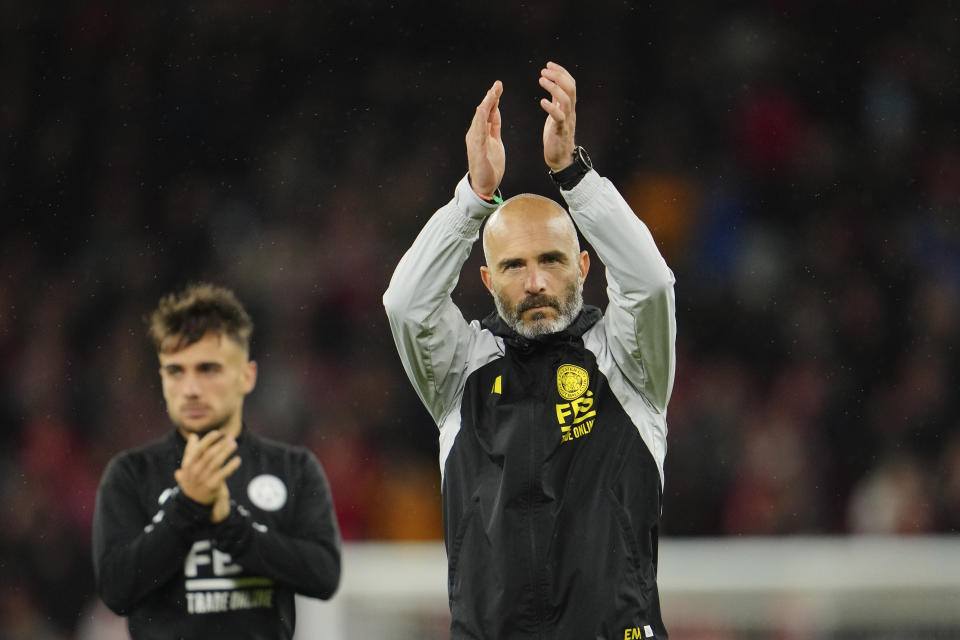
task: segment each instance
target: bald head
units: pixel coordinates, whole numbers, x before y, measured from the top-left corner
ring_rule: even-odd
[[[491,249],[497,250],[511,238],[527,238],[545,234],[560,240],[565,236],[569,239],[562,249],[579,254],[579,244],[576,230],[572,221],[562,206],[553,200],[536,194],[520,194],[509,199],[487,219],[484,229],[482,241],[485,260],[488,266],[492,266],[495,259],[491,255]]]
[[[483,246],[486,263],[481,269],[481,278],[493,297],[499,314],[519,334],[529,338],[559,331],[569,326],[582,307],[582,284],[589,268],[589,257],[586,251],[580,251],[576,228],[566,211],[554,200],[531,194],[524,194],[510,199],[488,218],[483,235]]]

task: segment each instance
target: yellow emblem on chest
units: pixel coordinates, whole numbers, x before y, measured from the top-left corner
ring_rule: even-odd
[[[557,384],[559,395],[566,400],[574,400],[584,394],[589,386],[589,376],[587,371],[581,367],[569,364],[566,364],[559,367],[557,373]]]

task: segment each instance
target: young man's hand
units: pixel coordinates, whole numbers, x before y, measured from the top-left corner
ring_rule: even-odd
[[[218,431],[214,430],[200,438],[195,434],[189,434],[180,468],[175,471],[175,478],[182,492],[188,497],[198,503],[212,505],[222,496],[222,492],[226,489],[226,479],[235,472],[241,463],[241,459],[233,455],[238,445],[234,438],[224,436]],[[227,504],[229,510],[229,494],[227,490]]]

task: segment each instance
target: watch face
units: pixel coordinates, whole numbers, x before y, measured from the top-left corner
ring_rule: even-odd
[[[575,156],[578,161],[584,166],[588,169],[592,168],[592,162],[589,156],[586,151],[582,146],[578,146],[575,150]]]

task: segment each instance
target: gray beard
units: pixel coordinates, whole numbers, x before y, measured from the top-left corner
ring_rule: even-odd
[[[494,287],[493,296],[496,308],[500,316],[510,328],[523,337],[530,339],[559,332],[567,328],[579,314],[583,306],[582,289],[582,284],[579,280],[569,285],[562,300],[558,297],[542,295],[528,296],[514,307],[508,308]],[[557,310],[557,315],[553,320],[535,316],[530,324],[523,323],[522,316],[525,311],[536,306],[550,306]]]

